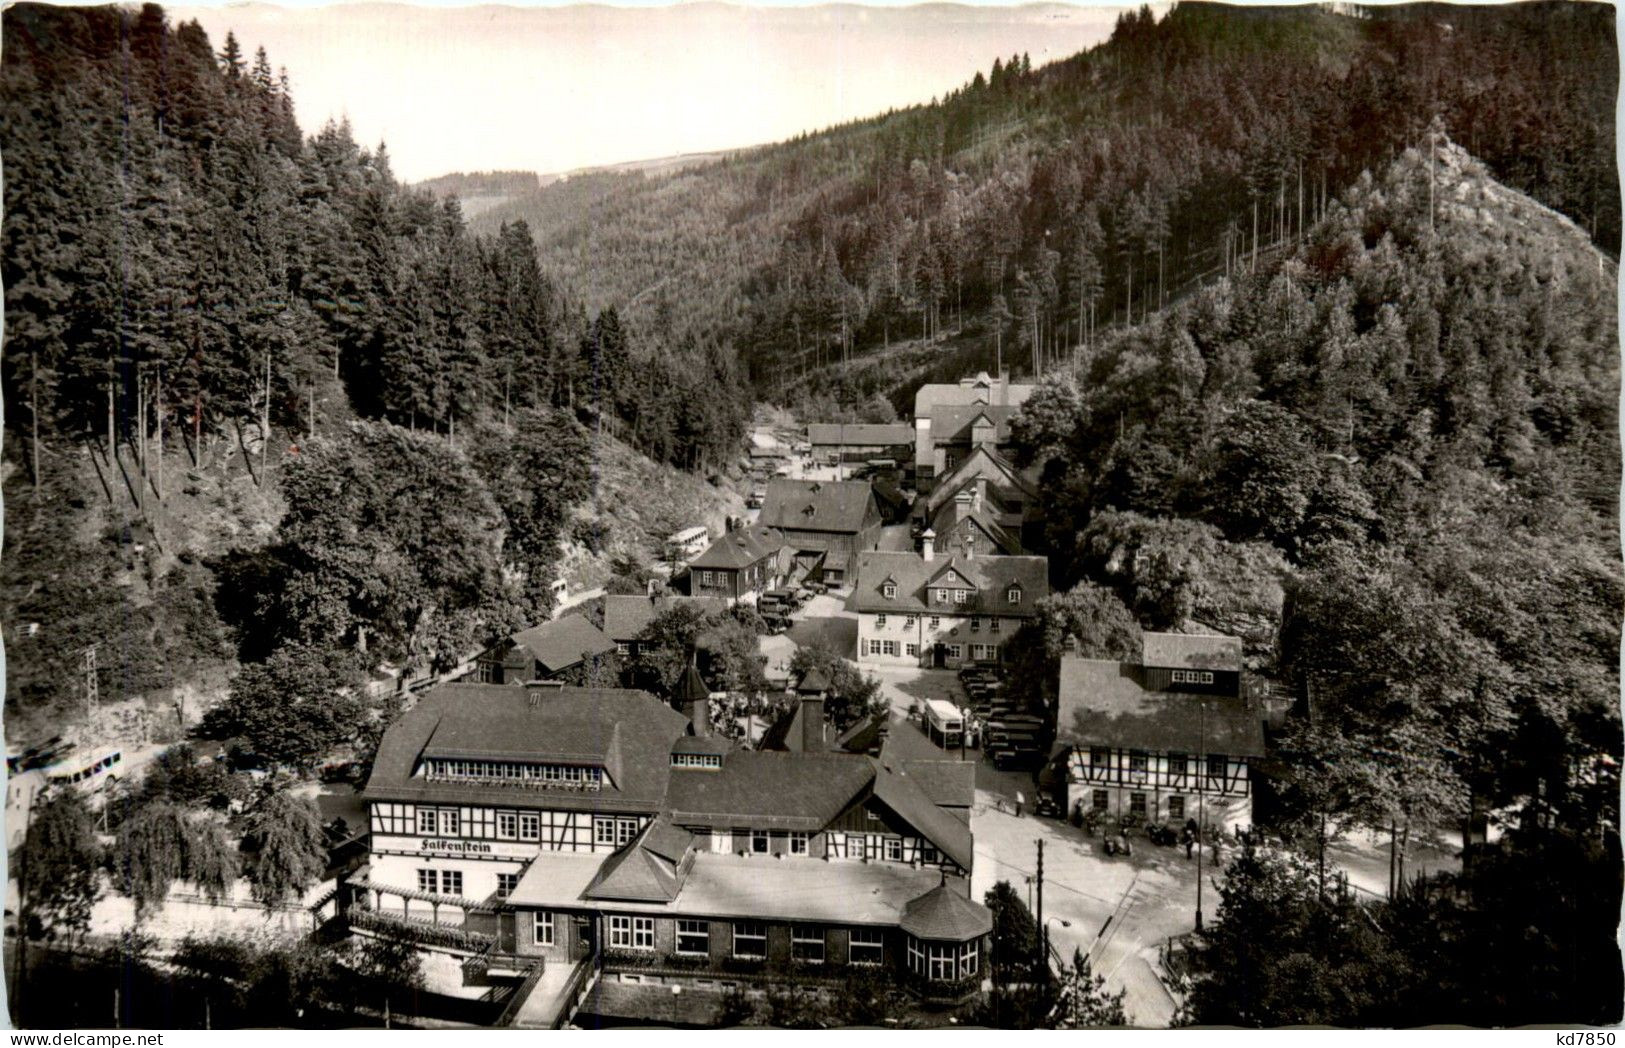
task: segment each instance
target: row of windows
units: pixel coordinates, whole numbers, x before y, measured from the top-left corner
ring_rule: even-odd
[[[463,780],[490,780],[544,784],[554,783],[578,785],[588,788],[600,788],[604,772],[600,767],[512,762],[429,759],[426,763],[426,774],[432,778]]]
[[[830,832],[826,838],[826,850],[830,858],[867,859],[873,861],[911,862],[916,861],[933,865],[941,862],[941,855],[935,846],[920,838],[906,838],[888,835]]]
[[[671,755],[671,766],[676,767],[717,769],[721,767],[721,756],[713,754],[694,754],[676,753]]]
[[[1147,793],[1141,792],[1132,792],[1129,796],[1130,813],[1143,818],[1156,816],[1150,810]],[[1186,818],[1186,798],[1178,794],[1167,797],[1167,818],[1171,820],[1179,820]],[[1092,792],[1092,807],[1099,812],[1105,812],[1109,805],[1109,791],[1095,788]]]
[[[1172,670],[1172,683],[1210,684],[1214,683],[1214,673],[1210,671],[1178,670]]]
[[[1169,775],[1185,775],[1192,770],[1189,756],[1182,753],[1170,753],[1165,756],[1165,769]],[[1223,754],[1208,754],[1207,759],[1207,769],[1209,777],[1224,777],[1228,769],[1228,757]],[[1144,751],[1130,750],[1128,754],[1127,768],[1131,772],[1149,772],[1149,754]],[[1109,767],[1111,763],[1111,751],[1104,747],[1091,747],[1090,752],[1090,764],[1095,767]]]
[[[406,806],[373,805],[373,831],[383,834],[405,834],[414,831],[423,836],[506,840],[537,843],[551,850],[593,850],[596,845],[618,848],[633,840],[645,821],[637,816],[610,816],[563,812],[417,806],[414,814]]]
[[[987,617],[988,631],[996,634],[1002,631],[1001,619],[997,617]],[[888,614],[877,614],[874,621],[874,629],[886,629],[888,625]],[[904,615],[902,629],[907,630],[912,629],[916,626],[917,616],[913,615]],[[983,621],[982,617],[974,616],[969,619],[970,629],[974,631],[980,631]],[[941,616],[929,616],[928,629],[937,630],[941,628]]]
[[[609,944],[612,949],[651,951],[655,949],[654,918],[612,915],[609,919]],[[765,959],[767,955],[767,925],[759,921],[735,921],[731,927],[731,956],[743,959]],[[680,956],[708,957],[711,952],[711,922],[703,919],[677,919],[676,924],[675,953]],[[792,924],[791,929],[791,955],[794,960],[810,963],[824,963],[827,958],[826,928],[816,925]],[[872,928],[853,928],[849,934],[848,962],[854,965],[880,965],[884,958],[884,931]],[[537,914],[537,943],[552,946],[552,914]],[[542,936],[544,916],[546,920],[546,939]]]
[[[962,944],[921,943],[910,937],[908,944],[908,962],[910,970],[933,981],[952,981],[970,978],[976,975],[979,969],[979,942],[975,940]]]

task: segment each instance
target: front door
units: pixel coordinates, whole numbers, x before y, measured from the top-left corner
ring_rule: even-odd
[[[572,915],[571,920],[574,930],[575,947],[574,956],[578,960],[592,956],[595,951],[595,938],[596,924],[594,919],[588,916]]]
[[[947,660],[947,650],[945,644],[939,643],[934,646],[933,655],[933,663],[936,668],[945,668]]]
[[[497,925],[498,941],[497,952],[509,954],[517,953],[516,944],[515,926],[517,917],[515,913],[511,911],[497,914]]]

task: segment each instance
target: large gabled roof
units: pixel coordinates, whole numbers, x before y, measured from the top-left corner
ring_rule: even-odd
[[[576,614],[534,626],[515,634],[511,639],[514,644],[525,649],[550,673],[556,673],[580,663],[585,658],[614,650],[615,644],[610,638],[582,615]]]
[[[980,509],[952,501],[942,506],[929,526],[935,532],[939,543],[948,542],[952,532],[964,522],[981,530],[987,537],[993,548],[979,550],[981,554],[1015,556],[1023,555],[1025,551],[1018,536],[1000,524],[995,515],[984,508]]]
[[[836,424],[814,423],[807,426],[807,438],[809,443],[815,446],[884,447],[913,444],[915,431],[910,423],[875,424],[865,423]]]
[[[873,796],[890,809],[963,869],[971,870],[974,862],[974,838],[967,824],[946,811],[931,799],[923,785],[901,767],[879,760],[875,765]]]
[[[736,570],[748,567],[778,552],[784,545],[783,535],[776,529],[757,524],[728,532],[718,538],[702,553],[690,562],[690,569],[727,569]]]
[[[759,828],[819,832],[867,788],[875,772],[867,760],[849,754],[790,752],[736,751],[725,756],[721,770],[673,770],[667,800],[673,821],[680,825],[725,828],[741,825]]]
[[[936,405],[965,405],[978,403],[1000,405],[1021,405],[1037,387],[1032,383],[1020,384],[1011,383],[1006,376],[994,377],[983,372],[973,376],[968,376],[955,383],[934,383],[922,385],[915,395],[914,418],[928,417]]]
[[[1019,410],[1019,406],[978,404],[938,405],[931,410],[930,436],[934,443],[971,441],[978,423],[985,423],[993,428],[995,442],[1009,441],[1010,423]]]
[[[1109,660],[1085,659],[1070,655],[1062,657],[1058,690],[1057,742],[1081,748],[1093,746],[1193,754],[1213,753],[1240,756],[1260,756],[1265,754],[1261,713],[1250,707],[1244,698],[1145,688],[1142,667]]]
[[[688,728],[685,718],[648,693],[634,690],[565,687],[523,688],[502,685],[444,684],[428,692],[384,732],[365,793],[371,799],[411,801],[426,800],[535,807],[594,808],[610,803],[657,809],[665,796],[672,742]],[[417,774],[425,757],[433,757],[596,765],[606,769],[609,779],[598,792],[552,791],[512,786],[430,782]]]
[[[759,520],[762,525],[785,530],[815,531],[856,534],[868,523],[879,518],[871,487],[867,481],[814,481],[780,478],[769,483]]]
[[[1036,600],[1049,595],[1047,558],[1035,556],[938,556],[928,561],[919,553],[867,551],[856,554],[853,591],[846,604],[847,610],[876,613],[924,613],[949,611],[962,615],[1032,616]],[[975,590],[966,603],[947,606],[929,604],[926,590],[937,580],[956,576],[965,579]],[[888,576],[896,583],[896,597],[887,598],[882,587]],[[1018,603],[1008,600],[1012,585],[1021,591]]]

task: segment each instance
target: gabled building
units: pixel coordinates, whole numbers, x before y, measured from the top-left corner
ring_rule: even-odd
[[[720,599],[731,605],[742,602],[756,604],[763,592],[780,587],[788,572],[790,557],[783,534],[773,528],[758,524],[727,531],[689,563],[691,589],[693,596]]]
[[[1229,830],[1252,825],[1252,763],[1264,755],[1263,714],[1246,699],[1242,685],[1241,640],[1231,637],[1146,633],[1138,664],[1064,656],[1059,670],[1057,744],[1066,749],[1068,810],[1097,811],[1109,817],[1129,816],[1144,823],[1182,824],[1191,819]]]
[[[708,712],[699,700],[692,723],[640,691],[447,685],[433,691],[387,730],[365,795],[372,823],[372,861],[345,885],[346,912],[353,927],[466,955],[465,972],[518,979],[537,962],[597,967],[599,987],[582,1008],[628,1019],[659,1019],[674,996],[693,995],[706,1005],[690,1022],[711,1022],[724,989],[793,983],[837,993],[849,968],[875,968],[936,998],[959,999],[981,987],[992,916],[969,896],[974,846],[967,820],[957,812],[963,786],[936,767],[842,752],[747,752],[708,734]]]
[[[905,422],[886,424],[860,423],[816,423],[807,425],[807,439],[816,460],[830,463],[871,460],[884,458],[898,460],[909,455],[914,439],[914,428]]]
[[[940,533],[945,530],[940,521],[951,506],[969,506],[978,513],[989,515],[1005,529],[1024,538],[1037,498],[1036,480],[1031,471],[1022,472],[1007,458],[990,448],[978,448],[938,481],[929,494],[918,501],[913,515],[918,528],[930,527]]]
[[[769,484],[758,524],[779,530],[793,554],[797,575],[839,586],[849,578],[852,559],[858,551],[874,549],[883,522],[869,483],[861,481],[837,482],[777,479]]]
[[[706,613],[723,610],[729,606],[728,601],[717,596],[656,594],[647,596],[610,594],[603,597],[604,619],[604,632],[614,644],[619,655],[633,657],[639,655],[643,644],[640,639],[646,628],[660,615],[681,604],[691,603]]]
[[[984,372],[952,384],[924,384],[916,394],[914,408],[915,446],[914,466],[916,491],[924,496],[934,489],[938,478],[951,471],[977,448],[996,450],[1010,447],[1009,421],[1036,388],[1033,384],[1012,384],[1006,376],[990,377]]]
[[[554,679],[590,658],[613,651],[617,647],[606,634],[581,614],[570,615],[520,631],[507,640],[479,655],[470,682],[519,685],[534,681]]]
[[[955,667],[968,662],[997,662],[1003,660],[1003,645],[1036,611],[1035,604],[1049,593],[1046,558],[1031,556],[936,555],[929,532],[922,537],[922,552],[900,553],[871,552],[859,554],[854,589],[845,606],[859,615],[857,662],[861,665],[893,665]]]

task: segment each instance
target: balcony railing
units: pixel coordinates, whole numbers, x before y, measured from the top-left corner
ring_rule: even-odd
[[[487,953],[495,942],[491,936],[457,927],[367,910],[352,909],[347,918],[352,927],[426,946],[472,953],[478,955]]]
[[[443,785],[457,785],[487,787],[494,786],[555,792],[602,792],[602,781],[571,781],[491,776],[473,776],[453,775],[425,772],[423,778],[427,782]]]

